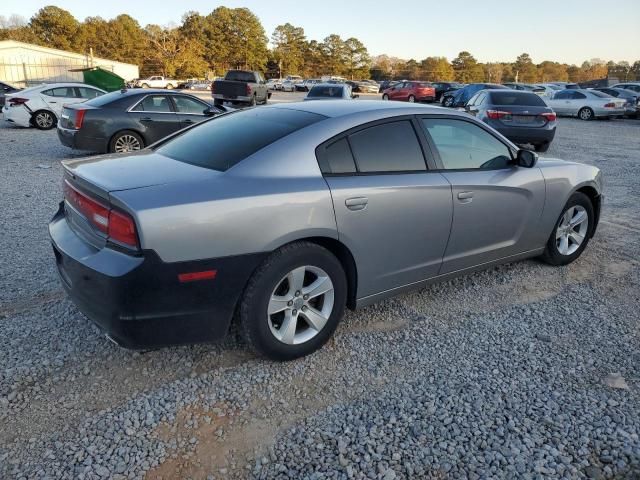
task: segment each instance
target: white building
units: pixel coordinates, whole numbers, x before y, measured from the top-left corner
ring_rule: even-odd
[[[82,82],[83,76],[81,72],[71,72],[68,70],[74,69],[95,66],[114,72],[126,81],[139,77],[139,69],[137,65],[129,64],[101,58],[26,43],[12,40],[1,40],[0,45],[0,81],[5,81],[22,86],[65,81],[77,81]]]

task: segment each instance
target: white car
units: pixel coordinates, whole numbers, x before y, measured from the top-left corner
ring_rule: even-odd
[[[556,92],[553,97],[545,102],[555,111],[558,116],[576,116],[583,120],[591,120],[595,118],[607,118],[625,115],[625,100],[616,98],[595,90],[577,89],[567,89]]]
[[[57,83],[55,84],[45,84],[25,89],[15,93],[6,95],[6,101],[3,109],[4,119],[12,124],[23,127],[33,126],[42,130],[48,130],[54,128],[61,117],[64,105],[79,103],[108,93],[96,87],[80,83]]]
[[[266,84],[268,90],[279,90],[281,87],[282,83],[282,79],[269,79]]]
[[[295,84],[293,81],[287,80],[282,83],[281,90],[287,92],[294,92],[295,90]]]
[[[540,83],[538,84],[534,84],[535,87],[539,87],[540,89],[544,89],[544,91],[534,92],[537,93],[546,100],[553,97],[555,93],[564,89],[565,88],[554,84],[544,83]]]

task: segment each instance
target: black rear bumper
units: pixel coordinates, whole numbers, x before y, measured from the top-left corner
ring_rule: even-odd
[[[108,152],[108,140],[104,138],[89,137],[84,134],[82,130],[69,129],[58,126],[57,129],[58,138],[62,144],[73,149],[93,152],[104,153]]]
[[[61,208],[48,225],[61,282],[76,306],[119,345],[129,348],[146,348],[170,345],[213,341],[224,337],[232,319],[237,301],[250,275],[266,254],[262,253],[213,259],[173,263],[165,263],[152,250],[145,250],[138,256],[130,255],[109,247],[97,249],[85,241],[71,229],[65,217],[63,203]],[[204,271],[216,270],[216,278],[185,283],[179,281],[178,274]]]

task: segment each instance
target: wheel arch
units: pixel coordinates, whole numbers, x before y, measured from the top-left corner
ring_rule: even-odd
[[[598,225],[600,217],[601,205],[602,199],[600,194],[596,188],[591,185],[587,184],[579,187],[575,189],[573,193],[579,192],[584,194],[588,197],[592,204],[594,212],[595,219],[594,220],[594,227],[591,233],[591,238],[594,235]]]
[[[141,137],[144,143],[143,148],[150,144],[149,143],[147,139],[143,133],[138,130],[134,128],[121,128],[119,129],[109,136],[107,143],[107,149],[110,150],[111,145],[112,141],[116,135],[123,132],[128,131],[135,133]]]

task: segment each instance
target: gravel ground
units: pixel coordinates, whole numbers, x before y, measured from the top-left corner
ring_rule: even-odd
[[[606,202],[598,234],[579,261],[560,269],[533,260],[503,266],[426,288],[348,315],[333,338],[318,354],[284,365],[257,359],[233,335],[221,344],[170,348],[140,354],[110,344],[67,300],[58,283],[46,226],[61,196],[59,160],[73,156],[52,133],[0,126],[0,241],[0,478],[312,478],[316,479],[487,478],[640,478],[640,267],[640,157],[640,120],[583,122],[561,118],[557,138],[547,155],[600,166],[605,176]]]

